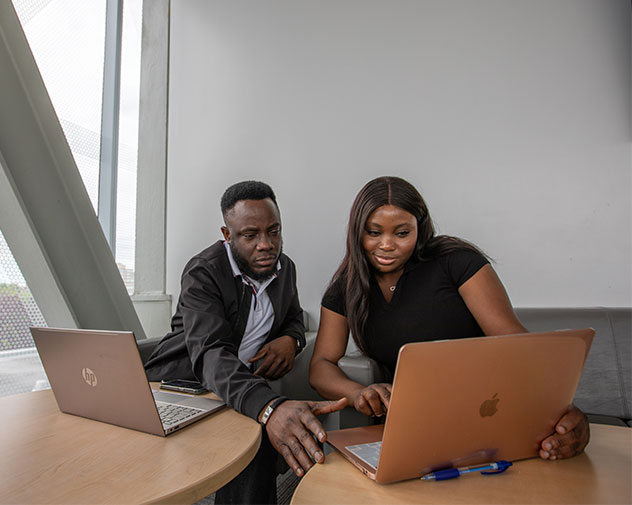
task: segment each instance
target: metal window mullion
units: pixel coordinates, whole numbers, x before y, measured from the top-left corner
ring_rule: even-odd
[[[103,86],[99,181],[98,217],[113,254],[115,255],[118,155],[119,121],[121,58],[122,32],[122,10],[123,0],[107,0],[106,11],[105,44]]]

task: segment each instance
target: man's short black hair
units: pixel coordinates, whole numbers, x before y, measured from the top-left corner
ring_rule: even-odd
[[[250,180],[237,183],[227,188],[222,197],[220,203],[222,215],[225,217],[228,212],[235,206],[238,201],[245,200],[261,200],[269,198],[273,201],[278,208],[275,195],[271,187],[263,182]]]

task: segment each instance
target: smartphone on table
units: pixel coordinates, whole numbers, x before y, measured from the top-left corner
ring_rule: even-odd
[[[178,379],[176,380],[162,380],[160,387],[161,389],[175,391],[192,394],[203,394],[209,391],[200,383],[196,381]]]

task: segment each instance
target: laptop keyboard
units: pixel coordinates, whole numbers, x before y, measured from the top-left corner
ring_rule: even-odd
[[[168,427],[175,425],[192,417],[203,411],[204,410],[158,401],[156,403],[163,426]]]
[[[382,444],[382,440],[377,442],[373,442],[362,444],[346,446],[345,448],[370,466],[375,470],[377,469]]]

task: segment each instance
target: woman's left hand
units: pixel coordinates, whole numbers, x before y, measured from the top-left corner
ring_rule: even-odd
[[[546,438],[542,441],[539,453],[540,457],[544,459],[554,460],[568,458],[578,455],[583,451],[588,442],[590,437],[588,420],[584,413],[576,407],[572,405],[557,423],[555,429],[555,433]]]

